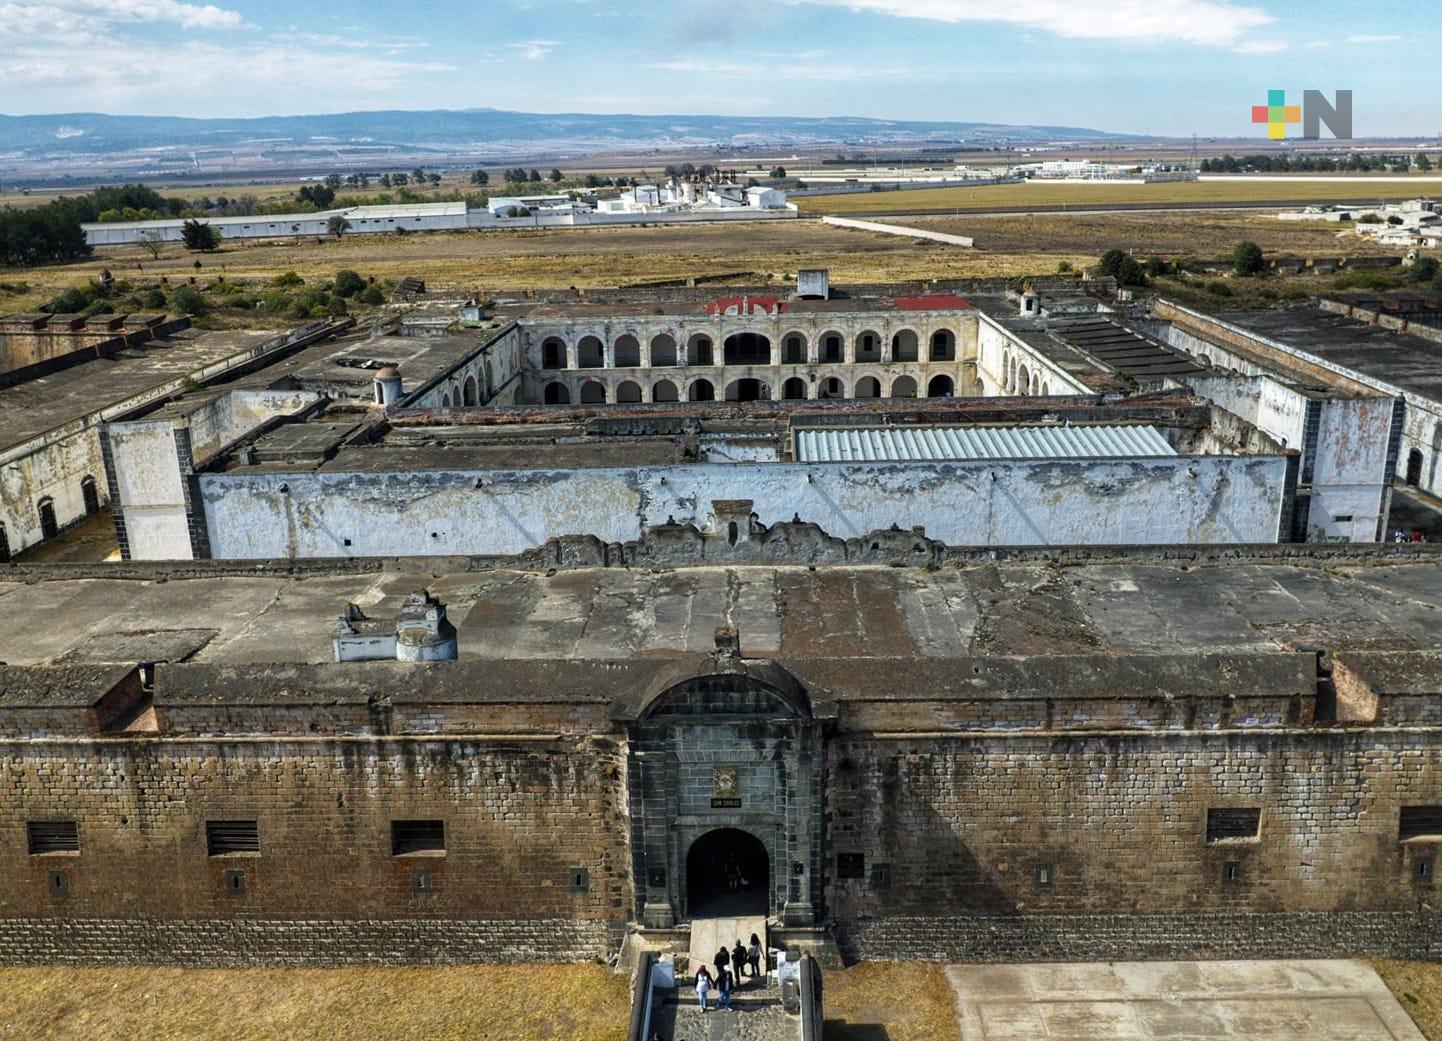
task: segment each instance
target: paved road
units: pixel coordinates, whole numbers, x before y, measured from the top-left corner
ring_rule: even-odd
[[[956,993],[963,1041],[1162,1041],[1425,1041],[1422,1034],[1373,970],[1359,962],[1340,960],[1261,961],[953,966],[946,970]]]

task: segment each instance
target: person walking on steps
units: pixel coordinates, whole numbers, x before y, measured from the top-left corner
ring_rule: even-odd
[[[747,953],[747,959],[753,981],[761,978],[764,974],[761,969],[761,964],[764,953],[761,941],[757,934],[753,933],[750,938],[750,943]]]
[[[735,983],[734,976],[728,968],[720,973],[718,981],[718,1009],[732,1010],[731,1001]]]
[[[738,936],[731,952],[731,966],[737,985],[741,983],[747,964],[747,950]]]
[[[713,961],[716,971],[716,981],[719,985],[720,976],[728,967],[730,963],[730,953],[724,943],[718,951]]]
[[[696,982],[695,987],[701,1012],[707,1012],[707,998],[711,988],[712,980],[708,968],[703,965],[699,969],[696,975]]]

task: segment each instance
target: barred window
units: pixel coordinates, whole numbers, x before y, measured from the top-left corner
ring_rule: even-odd
[[[392,852],[394,856],[425,854],[443,854],[445,850],[445,835],[444,822],[440,820],[394,820],[392,824]]]
[[[212,857],[239,854],[259,854],[260,844],[257,821],[253,820],[206,821],[207,854]]]
[[[1442,840],[1442,806],[1431,805],[1427,806],[1404,806],[1400,808],[1399,821],[1399,840],[1420,839],[1435,839]]]
[[[1207,810],[1206,842],[1210,843],[1231,839],[1242,839],[1255,838],[1259,835],[1260,808],[1212,808]]]
[[[29,854],[36,855],[79,852],[78,827],[76,821],[31,821],[27,823],[27,835]]]

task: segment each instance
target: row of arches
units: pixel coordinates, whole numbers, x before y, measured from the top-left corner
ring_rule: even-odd
[[[802,331],[787,332],[777,345],[764,333],[743,330],[726,337],[721,344],[722,365],[812,364],[862,362],[921,362],[921,341],[918,332],[907,327],[886,338],[870,329],[853,336],[848,352],[846,338],[838,331],[824,332],[812,340]],[[693,333],[682,346],[670,332],[652,336],[645,350],[637,335],[625,332],[608,345],[596,334],[581,335],[573,345],[558,335],[546,337],[541,344],[541,369],[546,370],[694,366],[717,365],[714,341],[705,333]],[[933,331],[927,341],[926,361],[956,361],[957,336],[951,329]]]
[[[1019,355],[1013,355],[1009,350],[1003,353],[1003,369],[1002,384],[999,393],[1018,396],[1050,396],[1052,392],[1049,380],[1040,371],[1033,368]]]
[[[609,396],[606,385],[598,380],[585,380],[573,394],[571,387],[560,381],[547,382],[542,389],[542,403],[549,405],[661,402],[687,402],[778,400],[896,398],[917,398],[920,389],[914,376],[904,375],[894,378],[885,389],[881,380],[873,376],[860,376],[849,389],[842,377],[832,376],[821,379],[813,386],[800,377],[791,377],[777,385],[767,380],[744,378],[725,383],[718,399],[717,384],[707,378],[696,379],[685,385],[685,399],[681,398],[681,386],[668,378],[652,383],[648,397],[642,383],[626,379],[616,385],[613,396]],[[926,396],[933,398],[952,397],[955,393],[955,383],[948,375],[936,375],[926,385]]]

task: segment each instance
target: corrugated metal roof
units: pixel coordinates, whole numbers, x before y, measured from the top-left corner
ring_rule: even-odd
[[[1154,425],[1074,425],[1070,426],[858,427],[835,429],[803,429],[796,431],[796,459],[803,462],[885,461],[937,461],[997,459],[1106,458],[1176,456],[1176,451]]]

